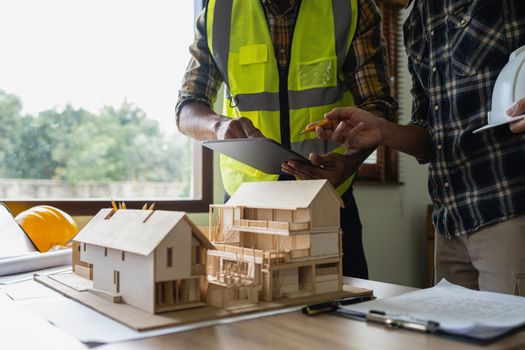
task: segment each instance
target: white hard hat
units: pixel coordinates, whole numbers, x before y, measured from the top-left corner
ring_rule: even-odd
[[[488,114],[488,121],[487,125],[472,132],[477,133],[484,130],[497,126],[510,123],[524,117],[525,115],[511,117],[507,115],[506,111],[514,105],[517,101],[525,96],[525,46],[522,46],[511,54],[509,58],[509,62],[504,66],[497,79],[493,90],[492,99],[492,109]]]

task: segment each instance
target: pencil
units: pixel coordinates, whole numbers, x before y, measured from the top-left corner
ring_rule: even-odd
[[[306,133],[315,131],[317,127],[322,127],[328,125],[335,124],[336,122],[336,120],[326,119],[321,119],[323,120],[316,121],[308,124],[300,133],[300,134],[304,134]]]

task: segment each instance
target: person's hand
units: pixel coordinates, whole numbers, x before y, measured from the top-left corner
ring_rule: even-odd
[[[336,188],[355,172],[361,163],[356,160],[350,155],[343,155],[334,153],[330,153],[323,155],[317,155],[313,153],[309,155],[309,159],[312,164],[308,164],[303,162],[292,160],[282,163],[282,171],[295,177],[300,180],[317,179],[327,179],[335,189]]]
[[[317,128],[316,132],[319,138],[325,140],[329,139],[335,142],[343,145],[347,148],[354,149],[367,149],[378,145],[383,142],[383,125],[384,119],[380,118],[369,112],[357,108],[349,107],[337,108],[326,114],[325,118],[336,121],[336,123]]]
[[[517,116],[525,114],[525,97],[523,97],[515,103],[513,107],[506,111],[508,116]],[[518,133],[525,132],[525,118],[521,118],[523,119],[519,119],[515,122],[510,123],[510,130],[514,133]]]
[[[215,127],[216,131],[217,139],[222,140],[222,139],[245,138],[255,138],[264,137],[260,130],[257,129],[249,119],[244,117],[236,118],[232,118],[222,117]]]

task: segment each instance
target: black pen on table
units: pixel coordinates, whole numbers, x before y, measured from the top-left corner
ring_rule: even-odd
[[[337,309],[341,305],[349,305],[371,300],[372,300],[373,296],[364,296],[360,297],[353,297],[341,299],[333,301],[316,304],[306,306],[302,308],[302,312],[306,315],[310,316],[322,313],[333,311]]]

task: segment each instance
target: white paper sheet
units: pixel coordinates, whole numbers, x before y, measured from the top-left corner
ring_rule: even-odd
[[[18,283],[2,286],[0,286],[0,290],[6,294],[12,299],[16,301],[17,300],[40,298],[55,297],[60,296],[60,294],[33,280],[29,280]]]
[[[140,332],[134,330],[117,322],[73,300],[61,296],[55,298],[33,299],[22,300],[17,303],[32,311],[83,342],[91,345],[95,344],[119,342],[150,337],[179,332],[221,324],[225,324],[262,317],[297,311],[302,307],[296,307],[238,316],[223,319],[199,322],[187,325],[177,326],[148,331]]]
[[[0,348],[5,349],[25,349],[56,350],[65,349],[70,350],[85,349],[85,346],[73,337],[53,326],[45,320],[31,312],[12,300],[0,291]]]
[[[0,202],[0,259],[27,254],[28,253],[37,251],[36,249],[23,230],[17,223],[7,208]]]
[[[439,329],[443,332],[460,335],[464,335],[479,339],[489,339],[525,324],[525,297],[486,292],[475,291],[452,284],[445,280],[441,280],[436,286],[392,297],[375,300],[358,304],[342,306],[347,310],[365,315],[372,310],[385,312],[387,316],[397,319],[409,321],[430,321],[439,322]]]
[[[65,272],[71,272],[71,264],[65,265],[49,268],[17,274],[2,276],[0,276],[0,286],[5,285],[22,282],[22,281],[33,280],[34,274],[45,275],[60,273]]]

